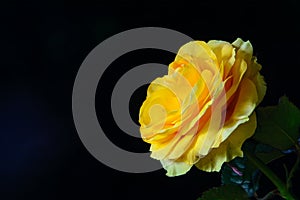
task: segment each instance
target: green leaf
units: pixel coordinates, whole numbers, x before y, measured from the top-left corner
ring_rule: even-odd
[[[222,186],[213,188],[203,193],[201,197],[196,200],[230,200],[249,200],[246,193],[245,192],[242,188],[236,185],[224,185]]]
[[[267,164],[285,155],[280,151],[279,150],[274,148],[271,146],[264,144],[260,144],[262,143],[258,144],[257,144],[255,148],[254,153],[258,158],[266,164]]]
[[[223,165],[221,172],[221,180],[223,185],[227,185],[229,184],[233,185],[237,185],[243,188],[248,195],[250,197],[254,196],[254,193],[258,190],[259,184],[258,185],[259,179],[259,171],[249,162],[248,161],[246,157],[242,158],[238,157],[236,158],[230,162]]]
[[[269,145],[279,150],[285,150],[297,144],[297,140],[300,136],[299,130],[300,126],[300,111],[295,105],[290,102],[286,96],[281,97],[277,106],[271,106],[259,108],[256,110],[257,116],[257,128],[255,133],[253,137],[256,141]]]

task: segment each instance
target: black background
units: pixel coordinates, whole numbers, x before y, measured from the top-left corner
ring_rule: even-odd
[[[142,174],[130,174],[114,170],[102,164],[89,154],[79,139],[73,122],[71,105],[72,99],[72,89],[76,74],[83,60],[93,48],[110,36],[132,28],[151,26],[168,28],[179,31],[195,39],[207,41],[213,39],[223,40],[232,42],[238,37],[250,41],[254,47],[254,53],[263,67],[262,72],[269,87],[261,106],[277,104],[279,96],[286,95],[300,108],[298,69],[300,65],[299,52],[300,43],[299,4],[296,0],[289,0],[267,3],[260,1],[202,1],[192,2],[184,1],[174,2],[161,1],[129,2],[124,1],[96,2],[83,1],[79,2],[56,1],[16,1],[2,2],[0,7],[1,37],[1,68],[0,131],[0,199],[196,199],[201,193],[209,188],[220,184],[219,173],[205,173],[193,168],[186,175],[174,178],[166,178],[164,170]],[[145,50],[126,55],[110,66],[105,78],[99,84],[106,90],[96,92],[96,107],[98,112],[109,116],[109,97],[112,88],[120,76],[135,65],[150,62],[170,63],[174,57],[168,53],[156,50]],[[108,116],[104,123],[108,126],[110,138],[113,142],[122,148],[138,152],[145,152],[150,147],[140,140],[134,139],[121,132]],[[138,108],[145,97],[145,87],[134,94],[130,106],[130,111],[134,120],[137,121]],[[283,172],[282,166],[274,163],[274,169]],[[117,69],[121,63],[124,68]]]

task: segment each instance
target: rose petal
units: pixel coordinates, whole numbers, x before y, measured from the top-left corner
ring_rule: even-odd
[[[184,162],[174,162],[170,160],[161,160],[161,163],[164,169],[167,170],[166,176],[172,177],[182,175],[189,171],[193,165],[192,164],[188,164]]]
[[[218,63],[216,55],[214,53],[209,46],[205,42],[201,41],[192,41],[182,46],[179,50],[174,62],[178,61],[183,59],[191,65],[201,74],[203,70],[208,70],[215,74],[218,72]]]
[[[223,80],[225,80],[229,73],[235,61],[235,50],[230,43],[224,41],[216,40],[212,40],[207,43],[211,48],[217,57],[220,67],[220,73],[224,74],[223,75]]]
[[[253,135],[256,128],[256,116],[254,112],[250,117],[248,121],[246,123],[242,124],[217,148],[212,149],[209,153],[209,154],[199,160],[195,165],[195,166],[201,170],[209,172],[215,171],[219,172],[221,168],[223,163],[231,160],[238,156],[241,157],[243,156],[243,153],[241,149],[242,145],[246,139],[247,139]]]

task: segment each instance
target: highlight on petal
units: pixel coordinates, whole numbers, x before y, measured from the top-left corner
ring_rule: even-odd
[[[217,57],[218,61],[219,61],[220,73],[223,74],[223,80],[227,77],[235,61],[235,50],[233,46],[229,43],[224,41],[216,40],[212,40],[208,42],[208,44]]]
[[[237,38],[232,44],[234,46],[238,48],[240,50],[237,50],[241,53],[244,52],[242,53],[247,54],[251,56],[252,58],[253,49],[252,44],[248,41],[244,42],[241,38]]]
[[[192,164],[188,164],[184,162],[176,162],[169,160],[161,160],[161,163],[163,167],[167,172],[166,175],[170,177],[178,176],[181,175],[185,174],[190,170],[193,165]]]
[[[218,69],[216,67],[218,64],[217,58],[216,56],[209,46],[205,42],[201,41],[192,41],[182,46],[179,50],[174,62],[175,62],[179,61],[183,59],[195,68],[198,72],[200,74],[205,70],[210,70],[208,71],[216,72]],[[189,79],[189,77],[186,78]]]

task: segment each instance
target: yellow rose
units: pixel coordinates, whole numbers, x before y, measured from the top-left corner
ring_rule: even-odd
[[[169,66],[168,74],[153,81],[148,88],[147,97],[140,109],[139,121],[141,125],[140,130],[143,140],[151,145],[151,157],[161,161],[162,165],[167,171],[167,176],[175,176],[185,174],[194,165],[200,169],[208,172],[220,170],[223,163],[231,160],[238,156],[243,157],[241,146],[246,139],[252,136],[256,128],[256,117],[254,109],[262,100],[266,91],[266,85],[260,73],[261,65],[256,62],[256,58],[253,54],[252,44],[239,38],[231,44],[227,42],[214,40],[208,42],[198,41],[189,42],[181,47],[174,61]]]

